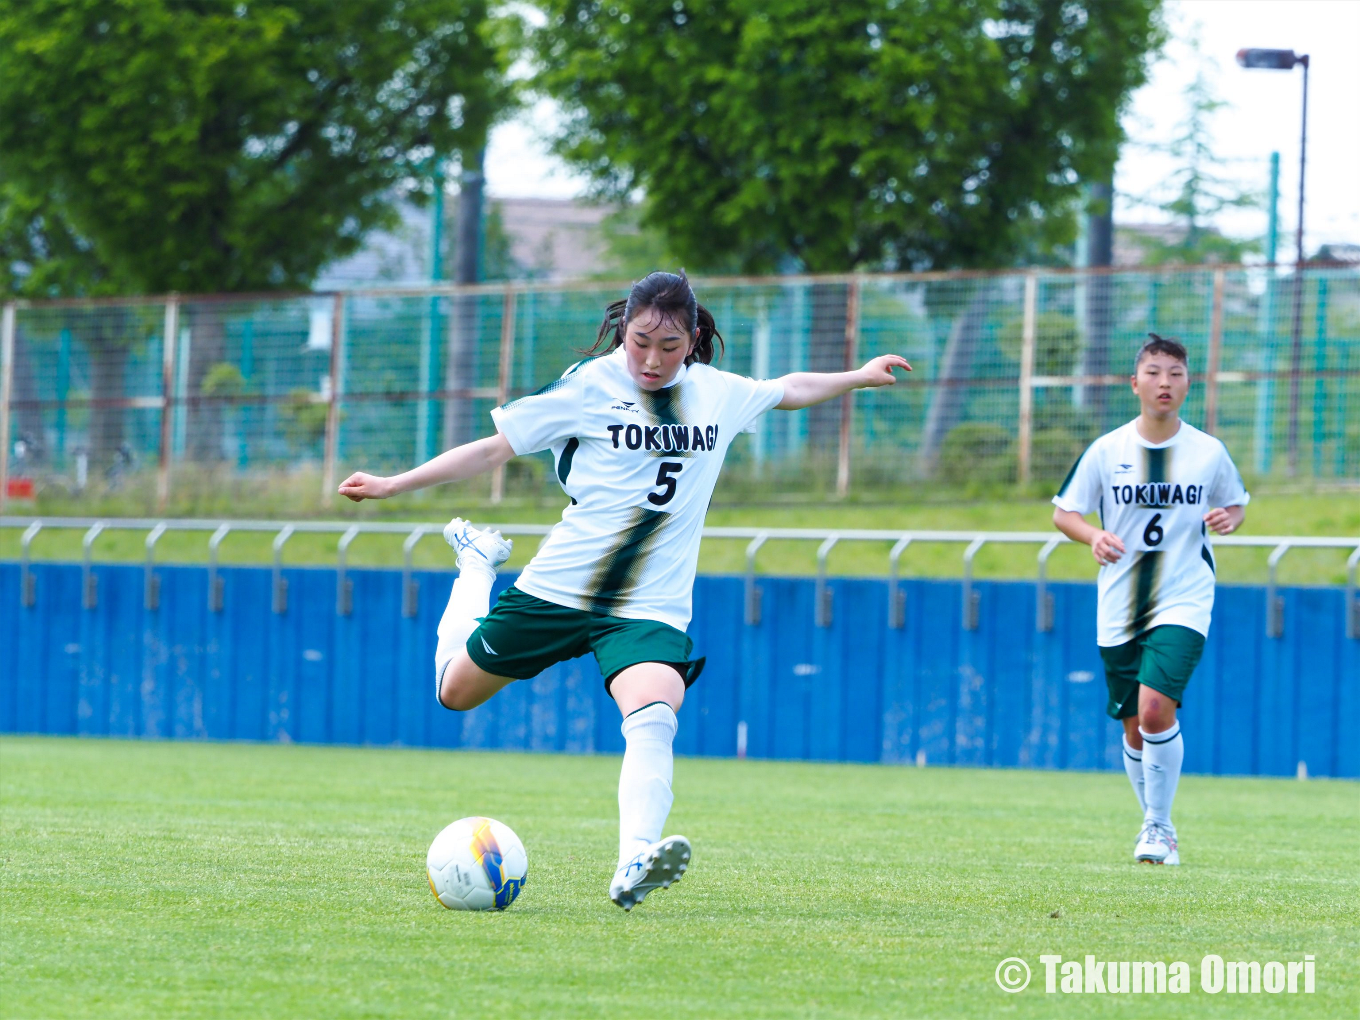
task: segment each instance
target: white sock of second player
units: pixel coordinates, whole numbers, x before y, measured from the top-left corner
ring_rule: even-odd
[[[1143,739],[1144,793],[1146,802],[1145,819],[1174,830],[1170,817],[1184,756],[1184,745],[1178,720],[1167,730],[1153,734],[1139,728]]]
[[[651,844],[661,838],[663,827],[672,805],[673,756],[672,743],[678,727],[676,715],[668,704],[657,702],[636,710],[623,719],[621,729],[626,742],[618,789],[620,821],[619,850],[619,868]]]

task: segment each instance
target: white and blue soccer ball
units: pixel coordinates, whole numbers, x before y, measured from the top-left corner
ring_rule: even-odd
[[[509,827],[498,821],[484,817],[472,816],[453,822],[436,836],[427,853],[427,873],[430,886],[437,900],[446,908],[460,910],[504,910],[517,898],[527,878],[527,854],[522,842]]]

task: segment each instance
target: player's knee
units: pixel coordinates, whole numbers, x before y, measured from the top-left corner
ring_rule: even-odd
[[[1175,701],[1160,692],[1148,692],[1140,706],[1139,715],[1140,726],[1147,732],[1158,732],[1169,727],[1175,720]]]
[[[465,711],[469,706],[461,704],[457,690],[457,684],[450,675],[449,662],[436,665],[436,698],[441,706],[452,711]]]

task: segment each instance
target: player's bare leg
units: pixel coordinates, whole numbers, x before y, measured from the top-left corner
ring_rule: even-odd
[[[1177,836],[1170,815],[1184,756],[1184,746],[1176,716],[1176,701],[1164,694],[1145,685],[1139,687],[1139,707],[1138,726],[1144,769],[1145,814],[1144,829],[1135,852],[1136,859],[1150,863],[1179,864]]]
[[[661,833],[673,801],[673,740],[677,729],[676,714],[686,693],[682,677],[672,666],[651,662],[628,667],[614,678],[610,689],[624,717],[622,730],[626,743],[619,784],[620,835],[618,868],[610,887],[610,899],[628,911],[656,887],[666,888],[684,874],[691,856],[690,842],[680,835],[662,838]]]
[[[1125,770],[1138,802],[1141,812],[1145,815],[1146,811],[1145,788],[1145,775],[1143,763],[1143,743],[1139,728],[1138,718],[1135,716],[1122,719],[1124,731],[1122,758]],[[1143,833],[1141,828],[1135,843],[1141,842]]]
[[[456,711],[466,711],[481,705],[505,686],[513,682],[513,679],[485,672],[471,660],[465,649],[460,648],[445,668],[438,684],[438,700],[443,707]]]

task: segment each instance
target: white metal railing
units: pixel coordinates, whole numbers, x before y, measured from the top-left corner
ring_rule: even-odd
[[[348,576],[347,555],[353,540],[364,534],[403,535],[402,615],[416,616],[419,589],[413,575],[413,553],[421,539],[441,532],[443,524],[426,522],[247,521],[0,516],[0,528],[22,529],[20,599],[25,608],[36,604],[36,580],[30,569],[33,540],[44,530],[82,530],[82,603],[90,610],[98,605],[97,575],[92,571],[95,541],[106,531],[145,531],[144,602],[147,610],[158,610],[160,585],[154,559],[156,543],[169,531],[208,533],[209,610],[220,613],[225,605],[217,561],[221,544],[232,532],[272,533],[272,608],[275,613],[287,613],[287,579],[282,575],[284,546],[297,533],[338,534],[336,615],[349,615],[352,610],[352,583]],[[818,541],[815,625],[829,628],[833,618],[833,590],[828,583],[828,557],[838,543],[892,543],[888,556],[888,624],[896,630],[905,626],[906,602],[900,583],[900,557],[913,544],[963,544],[962,621],[967,631],[978,627],[979,595],[974,586],[973,568],[977,553],[987,544],[1030,544],[1040,546],[1037,557],[1036,630],[1050,632],[1053,625],[1052,594],[1048,591],[1047,562],[1055,548],[1071,541],[1050,531],[1022,532],[728,527],[704,528],[704,539],[745,540],[745,624],[756,627],[761,621],[762,591],[756,580],[757,555],[764,546],[773,541]],[[1360,641],[1360,602],[1357,598],[1357,575],[1360,571],[1360,537],[1256,536],[1233,535],[1213,537],[1214,546],[1270,548],[1266,594],[1266,635],[1280,639],[1284,631],[1284,608],[1277,581],[1279,562],[1294,548],[1349,549],[1345,590],[1346,637]],[[547,537],[552,524],[495,524],[504,535]]]

